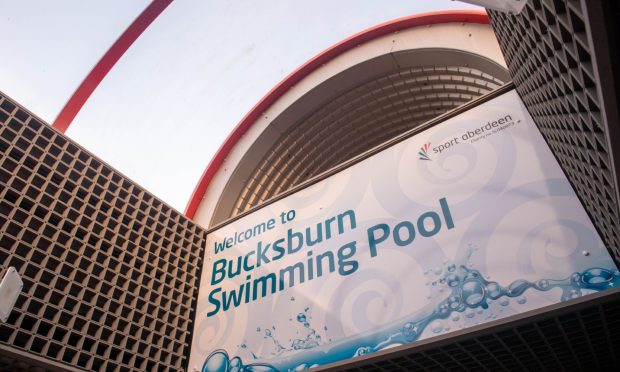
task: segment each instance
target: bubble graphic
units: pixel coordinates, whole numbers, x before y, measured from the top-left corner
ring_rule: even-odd
[[[437,320],[430,324],[431,331],[434,333],[439,333],[444,330],[444,328],[442,322],[438,320]]]
[[[540,280],[536,283],[536,287],[541,290],[545,291],[550,288],[550,285],[549,280],[548,280],[542,279],[544,280]]]
[[[448,300],[448,307],[452,309],[455,309],[459,307],[460,305],[460,299],[456,296],[450,296]]]
[[[410,342],[416,339],[418,335],[417,334],[417,328],[413,323],[409,322],[403,326],[402,332],[404,336],[406,341]]]
[[[569,298],[572,299],[576,298],[580,296],[580,291],[575,290],[571,290],[569,293]]]
[[[508,286],[508,295],[512,297],[524,292],[526,290],[531,287],[531,283],[528,282],[520,279],[515,281]]]
[[[234,358],[230,360],[229,367],[229,371],[232,372],[241,372],[242,367],[243,367],[241,359],[238,357],[234,357]]]
[[[355,357],[367,354],[371,352],[373,352],[372,351],[371,347],[365,346],[367,347],[361,347],[357,349],[353,356]]]
[[[607,288],[613,279],[614,275],[610,271],[598,268],[590,269],[583,273],[582,277],[582,281],[590,285],[596,286],[602,288]]]
[[[461,295],[465,302],[470,306],[475,306],[479,304],[483,301],[485,292],[481,282],[476,280],[471,280],[464,283],[461,288]]]
[[[451,287],[455,287],[459,285],[460,283],[459,278],[458,276],[454,274],[451,274],[447,276],[446,279],[447,284]]]
[[[202,372],[224,372],[229,371],[229,360],[228,356],[226,352],[222,350],[219,350],[212,353],[207,359],[203,367]]]
[[[496,299],[500,297],[502,293],[500,285],[494,282],[493,282],[488,284],[487,284],[486,288],[489,298],[494,299]]]

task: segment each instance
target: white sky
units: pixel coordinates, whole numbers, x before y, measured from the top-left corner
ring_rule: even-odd
[[[272,88],[287,75],[316,54],[347,37],[364,29],[395,18],[423,12],[446,9],[471,9],[476,7],[464,3],[445,0],[261,0],[225,0],[211,1],[174,1],[130,48],[102,82],[75,119],[67,134],[95,154],[179,210],[183,210],[202,172],[225,138],[247,112]],[[80,83],[109,47],[149,2],[144,0],[108,0],[102,1],[66,0],[0,0],[0,33],[3,53],[0,59],[0,89],[36,114],[51,123]]]
[[[51,123],[86,75],[117,38],[150,1],[144,0],[113,0],[99,1],[59,0],[0,0],[0,90],[7,94],[34,113]]]

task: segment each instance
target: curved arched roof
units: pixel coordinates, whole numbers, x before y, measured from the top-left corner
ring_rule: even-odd
[[[489,23],[486,13],[479,11],[443,11],[415,15],[384,23],[356,34],[329,48],[304,64],[284,79],[260,100],[240,122],[221,146],[203,173],[186,207],[185,213],[188,217],[193,218],[210,183],[230,152],[241,138],[254,124],[262,114],[292,87],[318,68],[345,52],[357,46],[384,35],[417,26],[447,23],[472,23],[485,24]]]
[[[228,180],[212,216],[212,222],[219,222],[244,212],[352,158],[450,110],[454,109],[501,86],[509,78],[493,62],[465,52],[435,48],[425,48],[392,53],[373,58],[338,74],[288,106],[284,112],[271,120],[269,126],[278,130],[266,130],[257,137],[237,164],[233,159],[229,163]],[[397,59],[399,66],[395,68],[391,59]],[[381,70],[378,65],[390,66]]]

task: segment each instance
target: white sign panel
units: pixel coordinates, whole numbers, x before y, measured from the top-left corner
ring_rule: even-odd
[[[401,142],[319,182],[229,224],[208,235],[189,366],[190,371],[284,371],[306,369],[413,342],[567,300],[620,284],[620,274],[564,175],[516,93],[513,90]]]

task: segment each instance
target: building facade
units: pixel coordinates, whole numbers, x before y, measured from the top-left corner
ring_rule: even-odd
[[[9,321],[0,324],[0,369],[13,371],[74,370],[122,371],[187,370],[194,316],[207,228],[250,211],[269,200],[398,135],[492,91],[511,79],[615,259],[620,262],[620,223],[618,161],[619,148],[617,42],[612,31],[618,8],[615,2],[531,0],[518,15],[489,10],[489,17],[479,12],[450,12],[405,18],[374,27],[336,45],[302,66],[276,87],[242,120],[207,168],[184,214],[175,210],[0,93],[0,258],[2,274],[14,266],[25,283]],[[348,371],[441,370],[585,370],[620,367],[620,290],[609,290],[536,311],[494,321],[394,350],[388,350],[323,368]]]
[[[516,15],[490,10],[489,15],[517,90],[597,226],[608,247],[612,250],[616,260],[620,262],[620,241],[619,174],[617,170],[620,151],[620,128],[618,110],[618,76],[617,35],[614,24],[620,8],[616,2],[596,1],[538,1],[529,1],[522,12]]]
[[[186,366],[200,265],[204,247],[205,231],[190,220],[21,107],[4,94],[0,94],[0,261],[3,276],[9,267],[14,267],[22,277],[24,287],[7,322],[0,324],[0,369],[13,371],[26,370],[92,370],[105,371],[184,370]]]

